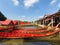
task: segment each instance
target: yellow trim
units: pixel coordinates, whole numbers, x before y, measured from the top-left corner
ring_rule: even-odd
[[[60,21],[56,26],[56,28],[60,25]]]
[[[47,26],[50,27],[50,26],[53,22],[52,20]]]

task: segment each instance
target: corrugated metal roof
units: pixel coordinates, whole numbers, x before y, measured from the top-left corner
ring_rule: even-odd
[[[6,19],[8,20],[3,21],[0,21],[0,24],[5,25],[9,25],[10,24],[12,20]]]
[[[14,25],[15,25],[19,22],[16,20],[13,21]]]

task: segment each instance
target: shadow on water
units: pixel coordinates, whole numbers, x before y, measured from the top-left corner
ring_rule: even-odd
[[[0,37],[0,42],[10,41],[9,40],[11,39],[1,38]]]

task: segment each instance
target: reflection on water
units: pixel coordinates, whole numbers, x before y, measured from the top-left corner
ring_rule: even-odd
[[[47,42],[24,42],[24,45],[52,45]]]
[[[27,26],[23,27],[20,27],[26,30],[30,29],[34,30],[38,27],[34,26]]]
[[[0,40],[0,45],[52,45],[48,42],[31,42],[33,41],[29,42],[25,42],[24,39],[4,39]],[[26,39],[26,41],[27,41],[27,40]]]
[[[47,42],[24,42],[22,45],[52,45]],[[22,44],[16,43],[8,44],[0,43],[0,45],[20,45]]]
[[[25,28],[36,28],[36,26],[24,26],[26,27],[22,27]]]

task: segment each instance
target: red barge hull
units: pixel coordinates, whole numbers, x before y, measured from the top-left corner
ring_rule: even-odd
[[[45,30],[40,30],[42,31],[38,30],[16,30],[9,32],[0,32],[0,38],[28,38],[41,37],[45,37],[53,35],[60,32],[60,28],[58,29],[57,29],[51,32],[49,30],[48,32]],[[32,32],[47,32],[45,33],[30,33]]]

